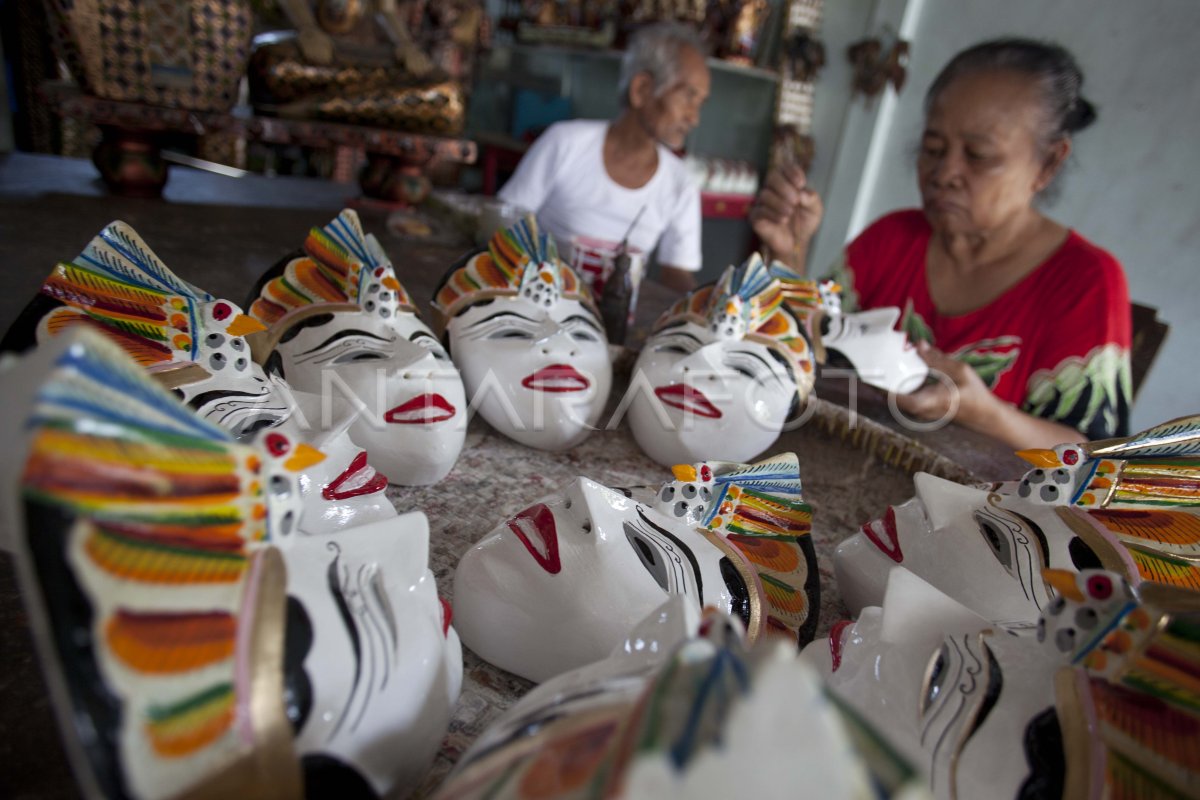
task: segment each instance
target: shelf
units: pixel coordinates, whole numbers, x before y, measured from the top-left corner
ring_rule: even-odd
[[[702,216],[708,219],[743,219],[747,217],[755,199],[754,195],[722,194],[703,192],[701,196]]]
[[[619,61],[624,56],[624,51],[606,48],[602,49],[552,44],[532,44],[512,43],[493,47],[493,59],[498,51],[506,50],[523,55],[542,54],[564,57],[581,57],[615,61]],[[778,72],[710,57],[707,61],[710,70],[776,83],[780,80]]]
[[[108,100],[84,94],[77,87],[57,82],[43,84],[42,95],[61,117],[85,119],[97,124],[145,132],[177,131],[199,135],[222,133],[275,144],[296,144],[319,147],[344,147],[423,162],[435,158],[444,162],[471,164],[477,159],[478,148],[475,142],[465,139],[413,133],[397,130],[314,120],[291,119],[253,115],[240,108],[227,113],[191,111],[186,109],[161,107],[132,102]]]

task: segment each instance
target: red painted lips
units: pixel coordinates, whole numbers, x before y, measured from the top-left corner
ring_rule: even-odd
[[[348,468],[334,481],[322,489],[322,496],[328,501],[343,500],[386,490],[388,479],[367,464],[367,454],[364,450],[354,458]]]
[[[845,633],[854,623],[850,620],[841,620],[832,627],[829,634],[829,641],[831,652],[831,663],[832,671],[836,672],[839,668],[841,664],[843,650],[845,642]]]
[[[656,396],[665,404],[702,417],[714,419],[722,418],[722,412],[714,405],[708,399],[700,390],[686,384],[673,384],[655,389]]]
[[[529,375],[522,380],[521,385],[527,389],[552,393],[561,393],[585,391],[591,386],[590,381],[571,366],[564,364],[557,364],[548,366]]]
[[[521,512],[508,522],[509,529],[513,531],[540,566],[550,574],[558,574],[562,568],[558,548],[557,532],[553,514],[545,504],[539,503]]]
[[[862,526],[862,531],[873,544],[896,563],[903,563],[903,556],[898,538],[898,533],[894,508],[889,507],[883,519],[867,523]]]
[[[387,423],[396,424],[433,424],[445,421],[452,418],[457,411],[452,404],[439,394],[424,394],[413,398],[406,402],[386,412],[384,418]]]

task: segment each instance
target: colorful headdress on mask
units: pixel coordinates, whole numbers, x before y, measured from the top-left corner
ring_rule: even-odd
[[[306,310],[321,314],[321,307],[331,305],[353,305],[388,320],[400,312],[418,313],[414,303],[395,275],[394,268],[374,236],[365,234],[355,210],[345,209],[327,226],[312,229],[304,243],[305,256],[290,260],[279,275],[266,281],[250,308],[250,315],[269,327],[295,312]]]
[[[320,454],[273,431],[264,436],[265,451],[235,443],[227,432],[196,417],[109,341],[82,330],[67,340],[35,351],[31,381],[40,384],[29,408],[20,411],[30,443],[15,503],[25,511],[18,549],[40,586],[29,600],[56,633],[45,641],[54,679],[71,685],[61,696],[78,704],[68,716],[95,728],[85,758],[106,794],[121,793],[107,781],[121,773],[131,794],[162,797],[211,781],[226,770],[255,786],[245,762],[272,763],[283,779],[298,780],[283,703],[282,646],[285,578],[281,558],[262,541],[281,531],[279,512],[288,513],[299,490],[290,472],[319,460]],[[112,704],[117,708],[89,720],[89,712]],[[58,603],[54,597],[78,597],[77,601]]]
[[[1059,570],[1046,570],[1043,577],[1058,590],[1060,602],[1043,612],[1037,639],[1053,652],[1069,654],[1071,666],[1062,667],[1055,676],[1055,703],[1061,735],[1054,731],[1066,763],[1065,784],[1087,797],[1138,795],[1187,796],[1200,782],[1200,689],[1195,676],[1200,673],[1200,594],[1147,585],[1133,592],[1117,574],[1092,569],[1076,574]]]
[[[1023,450],[1017,454],[1035,466],[1013,485],[1005,486],[1004,491],[1033,504],[1058,506],[1057,515],[1095,552],[1107,569],[1121,572],[1133,586],[1145,581],[1200,591],[1200,415],[1175,419],[1128,437],[1060,445],[1052,449]]]
[[[41,294],[61,304],[37,321],[37,339],[53,336],[80,325],[93,328],[115,341],[142,366],[153,370],[170,369],[194,363],[212,371],[227,367],[241,373],[249,368],[249,350],[242,336],[263,330],[263,326],[241,312],[235,304],[218,299],[182,280],[169,270],[130,226],[117,220],[106,227],[73,262],[59,262],[41,288]]]
[[[588,290],[571,268],[559,258],[553,238],[539,228],[534,217],[530,215],[508,228],[497,231],[490,241],[488,249],[471,257],[461,266],[451,270],[435,294],[433,304],[435,323],[439,330],[444,330],[448,321],[465,308],[477,302],[497,297],[521,296],[536,304],[549,307],[564,298],[579,301],[599,317]]]
[[[803,325],[816,352],[819,363],[824,363],[825,355],[820,339],[820,320],[824,315],[841,313],[841,287],[833,280],[814,281],[806,279],[780,262],[776,261],[769,266],[770,273],[780,284],[786,305]]]
[[[812,509],[803,499],[797,458],[794,453],[783,453],[752,465],[710,461],[673,467],[674,481],[663,486],[655,507],[669,518],[680,518],[715,537],[736,551],[735,563],[746,573],[748,587],[759,586],[761,591],[751,590],[749,620],[744,620],[752,640],[767,629],[786,633],[803,645],[810,641],[816,626],[819,607],[819,587],[816,558],[811,539]]]
[[[805,398],[815,379],[812,348],[798,319],[786,306],[783,284],[774,278],[758,254],[753,254],[741,265],[729,267],[717,282],[697,289],[678,301],[660,317],[655,326],[656,333],[667,327],[687,321],[706,328],[719,338],[732,340],[745,339],[758,342],[782,355],[792,368],[799,394]]]

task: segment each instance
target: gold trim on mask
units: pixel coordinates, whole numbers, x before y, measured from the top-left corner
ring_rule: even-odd
[[[740,552],[715,531],[704,527],[696,527],[695,530],[703,536],[729,558],[746,584],[750,601],[750,619],[746,634],[747,646],[752,645],[765,630],[765,617],[762,612],[763,592],[761,581],[757,572]]]
[[[355,303],[318,303],[300,307],[290,311],[270,326],[263,332],[252,334],[246,337],[254,362],[263,367],[278,347],[282,337],[298,324],[314,316],[325,314],[352,313],[367,313],[362,306]]]
[[[236,797],[250,797],[270,800],[303,797],[303,779],[294,745],[293,733],[284,708],[283,662],[286,619],[286,568],[279,552],[272,547],[253,555],[260,573],[252,614],[251,650],[246,656],[250,666],[248,709],[253,738],[250,749],[218,773],[178,796],[179,800],[229,800]]]

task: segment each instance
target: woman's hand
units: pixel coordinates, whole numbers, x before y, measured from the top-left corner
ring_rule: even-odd
[[[925,342],[917,344],[919,353],[929,366],[932,374],[939,379],[935,383],[908,395],[895,396],[897,408],[906,415],[924,420],[940,420],[948,417],[963,426],[999,439],[1015,449],[1050,448],[1058,444],[1087,441],[1077,430],[1057,422],[1033,416],[994,395],[975,370],[967,364],[949,356]]]
[[[975,370],[967,364],[948,355],[925,342],[918,342],[918,352],[928,365],[935,382],[910,394],[896,396],[896,406],[906,415],[923,420],[931,421],[949,418],[967,427],[984,432],[1000,413],[1003,402],[993,394]]]
[[[823,204],[819,195],[807,187],[805,171],[794,165],[785,165],[770,173],[751,210],[749,218],[754,231],[762,243],[771,250],[774,256],[803,274],[809,244],[819,225],[823,215]]]

